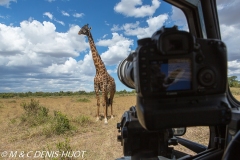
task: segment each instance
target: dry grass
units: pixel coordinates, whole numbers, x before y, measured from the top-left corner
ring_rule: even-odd
[[[0,99],[0,154],[4,151],[42,151],[50,150],[57,151],[56,143],[64,142],[68,137],[70,146],[73,151],[86,151],[83,159],[94,160],[96,159],[101,160],[109,160],[121,157],[123,156],[122,147],[118,141],[117,143],[117,137],[118,133],[116,127],[116,123],[120,121],[123,113],[135,104],[135,96],[122,96],[116,95],[113,105],[114,111],[114,119],[109,119],[108,125],[104,125],[104,121],[95,122],[96,108],[96,102],[95,97],[87,96],[57,97],[53,97],[33,98],[39,101],[40,105],[49,109],[49,114],[52,115],[54,110],[58,110],[67,115],[67,116],[75,128],[73,131],[60,135],[54,135],[47,136],[44,134],[44,130],[47,126],[42,125],[33,127],[26,126],[22,123],[20,118],[24,111],[20,104],[23,102],[29,102],[31,98],[22,98]],[[207,145],[208,141],[208,127],[198,127],[196,128],[189,128],[186,135],[184,137],[191,139],[202,144]],[[79,123],[78,119],[82,114],[89,118],[89,124],[85,125]],[[100,114],[103,114],[103,110],[101,110]],[[188,151],[189,153],[194,154],[194,153]],[[187,150],[183,148],[182,150]]]

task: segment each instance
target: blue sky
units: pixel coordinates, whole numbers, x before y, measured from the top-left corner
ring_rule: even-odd
[[[131,90],[123,85],[118,79],[116,72],[119,62],[125,58],[132,51],[136,49],[136,41],[141,38],[148,37],[163,25],[170,26],[176,24],[180,26],[180,29],[188,30],[185,19],[181,11],[159,0],[118,0],[114,1],[104,0],[99,1],[93,0],[87,0],[83,1],[75,0],[0,0],[0,92],[26,92],[30,91],[34,92],[39,91],[49,92],[62,91],[77,91],[82,90],[89,91],[93,91],[93,79],[95,75],[95,71],[88,42],[87,37],[77,34],[79,30],[83,25],[88,24],[92,27],[91,31],[99,53],[106,66],[109,73],[114,77],[117,86],[117,90]],[[229,49],[229,75],[240,75],[238,56],[240,36],[238,36],[240,28],[238,17],[240,3],[232,0],[225,2],[221,0],[218,3],[223,41],[225,39]],[[231,35],[236,35],[233,39]]]

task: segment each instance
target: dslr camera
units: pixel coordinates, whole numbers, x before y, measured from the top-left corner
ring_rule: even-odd
[[[231,119],[231,111],[226,97],[227,83],[227,51],[226,46],[222,41],[213,39],[205,39],[195,38],[191,33],[184,31],[180,31],[176,25],[170,28],[163,27],[154,33],[151,37],[138,40],[138,46],[135,52],[130,53],[128,57],[121,62],[118,67],[118,76],[121,82],[128,87],[136,90],[136,104],[123,114],[121,122],[117,124],[120,134],[117,139],[122,143],[124,150],[124,155],[132,156],[138,154],[141,147],[137,147],[136,143],[141,144],[155,144],[151,146],[159,146],[155,150],[151,149],[155,155],[170,155],[168,146],[170,142],[174,142],[173,136],[179,128],[189,126],[207,126],[225,124],[229,123]],[[146,147],[141,152],[147,151]],[[141,141],[145,141],[149,139],[148,143]]]

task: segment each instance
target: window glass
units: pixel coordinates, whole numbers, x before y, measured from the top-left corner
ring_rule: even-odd
[[[172,24],[179,26],[179,29],[182,30],[189,31],[188,24],[187,26],[187,21],[185,16],[181,9],[180,9],[176,7],[172,6],[172,10],[171,21],[173,21],[169,24],[174,25]]]
[[[209,143],[209,136],[210,138],[209,131],[209,127],[205,126],[198,126],[194,127],[187,127],[186,133],[180,138],[183,138],[193,142],[203,145],[207,147]],[[185,147],[179,144],[178,146],[174,147],[174,149],[178,150],[191,155],[195,155],[198,154]]]
[[[240,6],[240,1],[230,0],[226,1],[222,0],[217,0],[217,7],[218,13],[222,40],[226,43],[228,52],[228,79],[229,85],[233,95],[236,99],[240,100],[240,95],[239,97],[240,91],[240,81],[239,83],[240,77],[240,47],[239,43],[240,39],[240,22],[239,18],[240,12],[239,8]]]

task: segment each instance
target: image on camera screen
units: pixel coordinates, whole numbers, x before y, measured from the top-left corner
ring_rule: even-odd
[[[151,68],[151,72],[150,83],[151,91],[173,91],[190,90],[192,85],[191,70],[191,60],[187,58],[183,58],[185,59],[169,59],[165,60],[151,61],[150,64]]]

